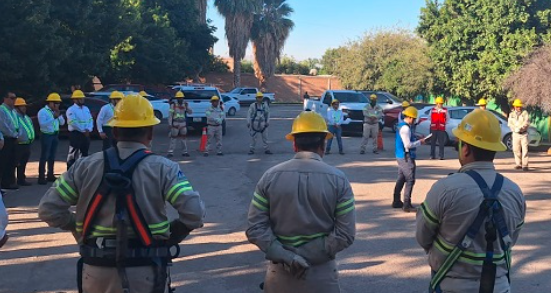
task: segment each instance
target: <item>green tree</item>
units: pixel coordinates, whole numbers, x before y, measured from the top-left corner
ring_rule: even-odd
[[[447,0],[443,1],[427,0],[426,7],[422,9],[420,23],[417,31],[428,43],[431,49],[430,55],[435,67],[436,82],[435,87],[451,94],[475,100],[481,97],[495,98],[503,104],[507,101],[506,94],[502,88],[502,82],[509,72],[520,65],[524,57],[548,37],[551,21],[551,2],[547,0]]]
[[[247,46],[250,38],[250,34],[254,19],[254,14],[261,10],[262,0],[235,0],[231,1],[225,0],[215,0],[214,4],[217,8],[219,12],[225,19],[225,30],[229,48],[229,55],[234,59],[234,87],[240,87],[241,61],[245,56]]]
[[[263,6],[259,13],[255,15],[251,33],[251,38],[253,46],[255,76],[259,81],[261,89],[267,79],[273,76],[275,72],[277,62],[281,55],[284,44],[294,26],[294,22],[289,17],[293,10],[286,2],[286,0],[264,0]]]
[[[305,75],[309,74],[309,72],[310,68],[306,65],[305,64],[301,64],[294,59],[294,58],[287,56],[283,56],[280,61],[278,65],[277,63],[276,69],[276,73],[279,74],[288,74],[301,75]]]
[[[252,74],[254,74],[254,65],[252,61],[246,60],[242,60],[241,65],[241,73]]]

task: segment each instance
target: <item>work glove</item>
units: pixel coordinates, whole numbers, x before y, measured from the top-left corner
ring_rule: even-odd
[[[329,254],[325,247],[325,237],[319,237],[297,248],[295,252],[299,255],[306,259],[309,264],[314,265],[318,265],[323,264],[329,261],[334,259],[335,257]]]
[[[167,242],[168,246],[177,245],[187,237],[191,231],[191,230],[186,227],[182,222],[178,220],[175,220],[170,223],[170,236]]]
[[[297,254],[291,251],[284,248],[282,244],[278,241],[274,240],[269,247],[266,252],[266,259],[270,260],[276,263],[280,263],[284,264],[286,270],[297,279],[304,279],[306,273],[310,266],[304,258]]]

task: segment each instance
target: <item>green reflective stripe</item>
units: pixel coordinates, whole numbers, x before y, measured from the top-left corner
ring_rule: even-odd
[[[276,236],[281,242],[287,245],[295,246],[299,246],[312,240],[316,238],[322,237],[327,235],[327,233],[315,233],[317,234],[309,235],[288,236],[276,235]]]
[[[435,225],[439,225],[439,221],[437,216],[430,210],[427,205],[423,202],[421,205],[421,209],[423,213],[424,218],[430,223]]]
[[[519,228],[523,227],[525,222],[523,221],[521,221],[516,227],[516,229],[521,229]]]
[[[457,248],[452,251],[452,252],[446,259],[445,261],[431,280],[430,285],[433,290],[437,289],[436,288],[444,278],[449,271],[457,260],[461,254],[461,250]]]
[[[7,108],[8,107],[4,104],[3,104],[0,106],[10,118],[11,121],[16,130],[16,132],[19,131],[19,125],[18,121],[17,114],[13,113],[13,111]]]
[[[268,211],[268,208],[264,206],[257,202],[253,199],[252,204],[258,208],[263,211]]]
[[[70,204],[74,204],[76,202],[71,199],[71,198],[63,189],[59,184],[57,187],[56,185],[56,189],[59,193],[64,201]]]
[[[166,198],[166,200],[172,203],[176,198],[179,193],[178,191],[184,191],[193,190],[189,181],[184,181],[179,183],[178,183],[171,188],[168,192]],[[178,189],[182,187],[185,187],[181,189]]]
[[[255,206],[264,211],[270,210],[269,209],[269,202],[267,199],[256,192],[254,192],[253,195],[252,202]]]
[[[459,261],[466,263],[477,265],[482,265],[484,260],[486,256],[486,253],[476,253],[467,251],[463,251],[459,257]],[[455,249],[455,248],[443,242],[441,239],[437,238],[434,243],[436,248],[446,255],[452,253]],[[494,253],[493,262],[497,264],[501,264],[505,259],[505,253],[501,253],[497,254]]]
[[[156,224],[151,224],[147,226],[152,229],[159,228],[164,226],[168,226],[169,224],[169,222],[167,221],[163,221],[165,222],[161,222]]]
[[[339,209],[348,205],[349,205],[349,204],[354,202],[354,201],[353,197],[352,199],[350,199],[342,203],[338,204],[336,208]]]
[[[342,210],[336,213],[336,216],[341,216],[348,213],[356,208],[353,206],[350,207],[344,210]]]
[[[254,198],[258,199],[259,200],[263,203],[267,205],[269,205],[269,203],[267,199],[259,194],[255,192],[254,194]]]
[[[23,120],[21,117],[17,117],[19,118],[20,125],[22,125],[25,131],[30,142],[31,142],[35,139],[34,130],[32,127],[32,121],[29,120],[28,117],[25,116]],[[28,123],[30,123],[31,126],[30,127]]]
[[[52,110],[48,108],[46,108],[47,111],[50,115],[53,120],[53,126],[54,132],[44,132],[42,133],[51,134],[59,131],[59,122],[58,118],[55,118]]]
[[[69,191],[73,197],[77,198],[77,194],[69,185],[65,180],[63,176],[60,176],[60,181],[63,186],[68,190],[66,191]]]
[[[112,227],[107,227],[99,225],[95,225],[94,224],[93,229],[104,231],[116,232],[117,229]]]
[[[64,176],[60,176],[56,181],[56,189],[60,194],[61,196],[67,203],[74,204],[77,202],[78,198],[77,194],[74,191],[66,182],[63,177]]]
[[[354,198],[353,198],[351,199],[350,199],[337,205],[335,212],[336,217],[337,216],[340,216],[346,214],[355,209],[354,200]]]

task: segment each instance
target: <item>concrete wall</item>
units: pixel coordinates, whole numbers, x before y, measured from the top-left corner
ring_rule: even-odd
[[[341,85],[339,79],[333,76],[315,76],[293,75],[276,75],[268,80],[263,90],[267,92],[274,92],[276,96],[276,101],[281,102],[302,102],[302,98],[305,92],[308,92],[310,96],[320,96],[326,89],[341,89]],[[233,87],[233,72],[221,74],[217,73],[206,74],[204,83],[213,84],[225,91],[230,91]],[[254,74],[241,74],[241,85],[244,87],[258,87],[259,83]]]

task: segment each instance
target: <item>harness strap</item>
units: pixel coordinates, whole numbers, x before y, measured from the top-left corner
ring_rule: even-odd
[[[495,227],[493,228],[494,232],[494,240],[490,241],[492,238],[492,232],[488,233],[494,225],[498,225],[498,231],[500,231],[501,241],[507,243],[510,239],[504,216],[503,211],[497,197],[503,185],[504,177],[500,174],[496,174],[495,182],[491,189],[487,185],[484,179],[476,172],[471,170],[466,172],[477,184],[481,190],[484,196],[484,200],[481,204],[477,215],[475,219],[468,229],[461,241],[457,244],[441,266],[433,276],[430,283],[429,292],[440,292],[439,285],[461,255],[472,243],[479,231],[485,219],[489,217],[492,224],[485,227],[487,233],[486,236],[487,244],[487,252],[484,264],[491,264],[495,267],[493,269],[488,265],[486,265],[486,271],[483,266],[482,276],[485,280],[481,280],[481,285],[480,292],[494,292],[492,291],[482,291],[483,282],[491,281],[492,289],[495,282],[495,271],[496,267],[493,263],[493,243],[496,239],[495,231]],[[507,260],[508,246],[502,246],[506,255]],[[485,290],[489,288],[485,282]],[[509,263],[507,267],[509,272]],[[486,272],[486,277],[484,278]]]
[[[255,111],[253,116],[251,120],[251,136],[255,136],[257,132],[258,133],[262,133],[266,130],[267,126],[266,127],[267,119],[266,115],[264,115],[264,123],[265,121],[264,127],[263,127],[260,129],[261,120],[258,121],[258,128],[255,127],[255,123],[258,112],[264,113],[266,111],[264,107],[264,103],[260,106],[260,110],[255,102]]]

